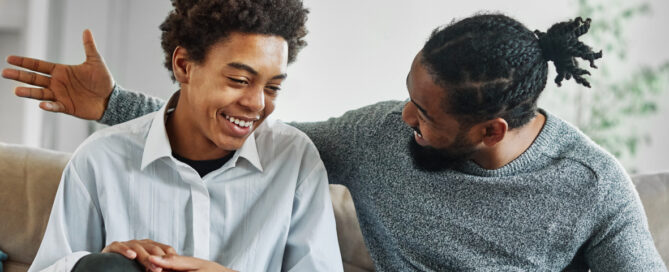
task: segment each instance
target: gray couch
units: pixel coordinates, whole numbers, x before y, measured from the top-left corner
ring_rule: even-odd
[[[0,249],[9,255],[9,259],[4,266],[5,272],[26,271],[34,258],[44,232],[61,173],[71,154],[0,143]],[[345,272],[373,271],[373,265],[363,242],[350,194],[344,187],[331,185],[330,190],[337,223],[337,230]],[[666,263],[669,263],[669,195],[669,172],[653,174],[637,175],[633,178],[647,213],[650,229],[654,237],[656,245]]]

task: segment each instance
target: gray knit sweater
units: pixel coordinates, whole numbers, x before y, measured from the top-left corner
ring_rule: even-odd
[[[629,177],[613,157],[600,148],[575,128],[555,116],[543,111],[547,118],[545,125],[535,142],[518,158],[500,169],[486,171],[470,161],[441,172],[425,172],[415,169],[407,145],[413,131],[401,121],[402,101],[387,101],[348,112],[342,116],[322,122],[294,124],[311,138],[319,150],[328,172],[330,182],[345,185],[351,192],[367,247],[378,271],[588,271],[666,271],[666,267],[654,246],[640,200]],[[115,87],[101,122],[112,125],[159,109],[163,101]]]

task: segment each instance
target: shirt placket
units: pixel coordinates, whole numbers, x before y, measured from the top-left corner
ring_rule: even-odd
[[[192,201],[192,209],[193,251],[194,257],[210,260],[209,252],[210,248],[210,196],[206,185],[197,172],[191,168],[185,165],[180,165],[181,171],[184,178],[189,181]]]

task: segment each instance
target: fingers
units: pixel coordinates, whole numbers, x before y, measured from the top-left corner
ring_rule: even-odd
[[[54,112],[58,112],[67,113],[65,110],[65,106],[62,103],[58,102],[41,102],[39,105],[40,108],[46,111]],[[133,257],[127,257],[133,259],[134,258],[134,254]]]
[[[6,69],[2,71],[2,77],[14,80],[32,85],[43,87],[49,87],[51,81],[50,77],[45,76],[37,73],[20,70],[10,69]]]
[[[149,257],[149,261],[156,266],[162,267],[167,269],[178,270],[196,270],[200,268],[201,264],[201,260],[196,258],[169,254],[171,255],[159,256],[153,256]]]
[[[56,65],[53,63],[36,59],[29,58],[17,56],[11,56],[7,57],[7,62],[10,64],[41,73],[45,74],[49,74],[52,72]]]
[[[138,243],[130,243],[129,245],[130,249],[137,253],[137,255],[135,259],[139,262],[146,268],[150,269],[152,271],[159,272],[163,270],[158,267],[157,267],[152,263],[148,260],[151,255],[145,248],[144,246]]]
[[[134,259],[137,257],[137,253],[124,243],[117,242],[113,242],[102,250],[102,253],[111,252],[117,253],[120,254],[129,259]],[[42,102],[39,107],[43,108],[42,106]]]
[[[125,242],[113,242],[101,252],[113,252],[121,254],[130,259],[134,259],[140,263],[146,268],[155,272],[159,272],[163,270],[161,267],[157,266],[149,261],[149,256],[163,256],[169,254],[177,254],[175,250],[170,246],[150,240],[147,239],[143,240],[133,240]],[[58,102],[49,102],[57,106]],[[59,108],[55,108],[51,109],[46,109],[54,111]]]
[[[83,37],[82,38],[87,60],[91,58],[100,58],[100,54],[98,53],[92,33],[89,29],[85,29],[83,33]]]
[[[17,87],[15,89],[15,95],[19,96],[20,97],[29,98],[39,100],[43,100],[54,101],[55,97],[52,91],[48,89],[44,88]]]

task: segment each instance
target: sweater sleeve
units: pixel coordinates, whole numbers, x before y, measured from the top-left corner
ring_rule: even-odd
[[[355,182],[358,172],[365,164],[365,149],[369,147],[369,141],[374,141],[373,135],[386,117],[403,101],[386,101],[346,112],[342,116],[319,122],[295,123],[289,124],[304,132],[312,139],[319,152],[328,174],[328,179],[331,184],[340,184],[349,187],[350,182]]]
[[[110,96],[106,109],[102,117],[98,122],[107,125],[114,125],[125,122],[158,110],[162,107],[165,101],[159,98],[149,96],[142,93],[133,92],[125,89],[119,85],[115,85]]]
[[[593,216],[598,219],[595,223],[595,231],[588,244],[585,248],[585,258],[592,272],[601,271],[667,271],[666,267],[654,244],[641,201],[630,178],[619,165],[613,170],[604,174],[600,193],[599,202]]]

